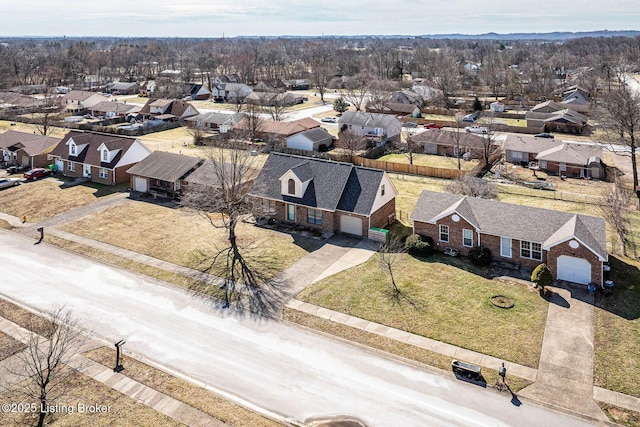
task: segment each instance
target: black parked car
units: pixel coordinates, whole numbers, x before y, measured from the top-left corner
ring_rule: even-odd
[[[536,136],[534,137],[543,138],[554,139],[554,136],[550,133],[540,133],[533,136]]]

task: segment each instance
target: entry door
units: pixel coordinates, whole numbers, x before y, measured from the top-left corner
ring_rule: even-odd
[[[85,164],[83,166],[83,177],[90,178],[91,176],[91,165]]]

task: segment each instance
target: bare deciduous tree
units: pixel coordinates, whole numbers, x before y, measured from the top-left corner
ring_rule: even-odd
[[[350,131],[344,131],[339,134],[339,139],[335,142],[335,146],[348,152],[350,159],[354,156],[356,152],[364,149],[366,145],[363,137],[356,134]]]
[[[204,145],[204,140],[206,136],[205,129],[200,125],[195,122],[187,122],[186,129],[189,134],[193,139],[194,145],[199,146]]]
[[[378,263],[383,273],[388,274],[394,294],[399,295],[401,291],[398,286],[394,273],[395,270],[402,261],[401,253],[402,254],[406,252],[404,245],[396,236],[391,236],[387,242],[378,249],[377,254]]]
[[[638,186],[638,170],[636,160],[639,141],[637,136],[640,129],[640,93],[632,91],[634,90],[623,83],[617,88],[613,89],[608,93],[604,95],[603,100],[598,109],[598,115],[601,122],[601,126],[604,131],[606,143],[622,145],[629,147],[629,154],[631,158],[633,177],[633,189],[638,199],[640,199],[640,190]]]
[[[360,111],[364,100],[366,99],[369,92],[369,83],[372,79],[372,76],[367,73],[358,73],[347,80],[344,84],[344,88],[340,90],[340,94],[345,100],[349,102],[355,107],[356,111]]]
[[[48,318],[41,322],[30,321],[27,329],[38,332],[30,332],[27,339],[27,348],[16,355],[17,363],[13,366],[8,367],[9,374],[15,378],[24,380],[19,391],[31,402],[36,402],[39,406],[38,427],[42,427],[48,413],[47,408],[50,402],[58,400],[68,392],[70,379],[74,371],[68,365],[69,361],[86,341],[86,336],[80,330],[78,320],[73,317],[71,311],[63,307],[59,307],[54,309]]]
[[[221,288],[224,292],[225,308],[235,301],[238,308],[245,308],[246,302],[250,311],[266,315],[272,315],[282,301],[276,271],[273,266],[274,257],[257,250],[250,238],[244,239],[238,235],[238,225],[253,211],[249,195],[250,183],[255,174],[254,165],[256,157],[250,155],[248,151],[231,148],[216,147],[209,150],[205,164],[207,175],[206,183],[191,185],[184,193],[181,201],[182,205],[194,210],[214,228],[225,230],[226,238],[213,244],[214,249],[212,255],[202,250],[200,264],[204,273],[215,275],[222,280]],[[210,295],[218,287],[208,281],[199,281],[193,284],[192,289],[202,294]]]
[[[454,194],[458,194],[481,198],[492,199],[496,197],[497,191],[496,186],[485,179],[475,177],[470,174],[466,174],[461,177],[449,183],[446,187],[446,190]]]
[[[603,201],[597,205],[598,211],[605,219],[614,231],[616,235],[620,248],[621,252],[624,256],[628,255],[627,250],[628,236],[630,192],[625,188],[621,178],[616,176],[614,184],[610,192],[603,195]]]

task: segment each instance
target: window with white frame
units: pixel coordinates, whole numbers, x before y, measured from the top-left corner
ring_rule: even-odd
[[[276,212],[276,204],[274,200],[263,199],[262,202],[262,209],[263,213],[270,214],[275,214]]]
[[[108,150],[104,149],[102,151],[102,161],[107,162],[109,161],[109,154]]]
[[[547,161],[545,160],[540,160],[539,164],[539,168],[542,169],[547,169]]]
[[[542,260],[542,252],[540,243],[531,242],[527,241],[521,241],[521,257],[526,258],[537,260]]]
[[[473,231],[469,229],[463,229],[462,238],[463,242],[463,246],[468,247],[472,247],[473,245]]]
[[[559,171],[562,172],[566,172],[567,168],[567,167],[566,163],[560,163],[559,166]]]
[[[73,156],[77,155],[77,148],[76,144],[72,142],[70,145],[70,155],[74,155]]]
[[[307,211],[308,215],[307,216],[307,222],[311,224],[316,224],[321,225],[322,223],[322,212],[321,210],[308,208]]]
[[[67,169],[70,171],[75,171],[75,163],[72,162],[68,162],[67,165]]]
[[[440,225],[439,228],[439,241],[444,242],[449,242],[449,226],[447,225]]]
[[[108,174],[107,169],[103,168],[100,168],[99,171],[99,177],[101,178],[105,178],[105,180],[108,176]]]
[[[512,239],[507,237],[501,237],[500,240],[500,256],[502,257],[511,258],[512,256]]]

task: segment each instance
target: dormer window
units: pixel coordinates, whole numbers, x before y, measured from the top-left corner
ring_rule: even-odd
[[[109,154],[108,150],[104,149],[103,151],[102,149],[102,161],[104,162],[108,162],[109,160]]]
[[[76,144],[72,142],[70,145],[69,151],[70,155],[76,156],[77,154],[77,148]]]
[[[288,193],[291,195],[295,195],[296,191],[295,190],[295,180],[290,178],[288,181]]]

